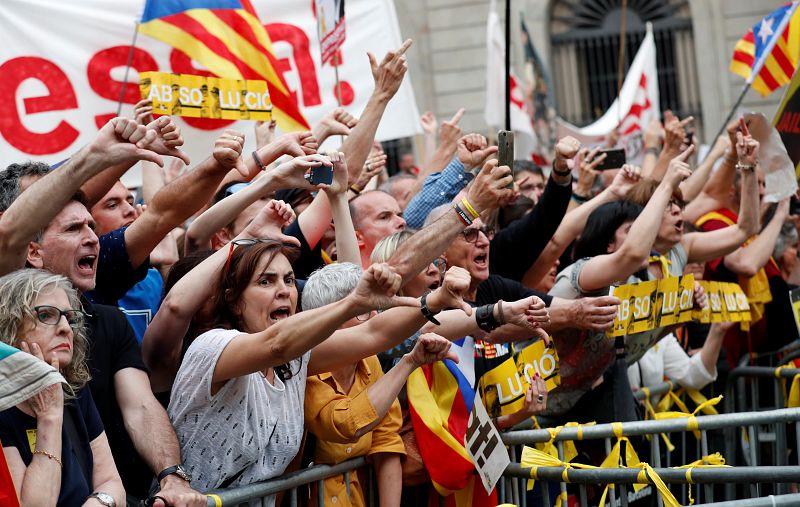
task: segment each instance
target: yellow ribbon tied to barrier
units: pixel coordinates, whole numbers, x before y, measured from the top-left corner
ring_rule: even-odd
[[[717,413],[713,406],[717,404],[722,400],[723,396],[721,395],[706,401],[699,404],[695,410],[689,413],[684,403],[680,402],[679,407],[683,411],[667,411],[657,412],[655,415],[658,420],[674,418],[688,418],[687,425],[687,430],[692,431],[696,438],[700,438],[700,434],[698,430],[698,423],[696,415],[699,411],[708,414],[713,408],[713,413]],[[699,392],[697,395],[702,396]]]
[[[691,475],[692,470],[696,468],[714,468],[731,467],[725,464],[727,460],[718,452],[713,453],[713,454],[705,456],[701,459],[688,464],[672,468],[686,469],[686,479],[689,486],[687,489],[689,498],[689,505],[694,505],[694,500],[692,494],[692,490],[691,485],[694,484]]]
[[[656,413],[654,409],[650,400],[651,396],[650,388],[645,387],[640,388],[645,394],[644,400],[645,412],[645,419],[649,419],[656,420]],[[664,442],[667,448],[667,452],[671,452],[675,450],[675,446],[671,442],[666,433],[659,433]],[[648,434],[646,436],[648,440],[652,437]],[[672,388],[667,392],[672,394]]]

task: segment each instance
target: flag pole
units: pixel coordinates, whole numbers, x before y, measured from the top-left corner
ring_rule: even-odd
[[[120,116],[124,98],[125,88],[127,84],[129,73],[131,66],[138,33],[139,19],[135,20],[135,27],[131,45],[130,46],[124,77],[121,87],[116,116]]]
[[[728,124],[732,119],[736,111],[741,104],[747,92],[750,88],[752,84],[752,81],[748,79],[741,91],[737,99],[728,113],[726,119],[722,123],[718,131],[714,137],[710,141],[710,145],[713,145],[717,138],[723,134]],[[706,157],[709,156],[707,152]]]
[[[333,60],[334,65],[336,86],[336,92],[337,104],[340,108],[342,104],[341,91],[341,87],[339,75],[339,61],[340,53],[338,50],[334,56],[334,62]]]
[[[505,5],[505,87],[505,130],[511,131],[510,104],[510,93],[511,89],[510,76],[510,50],[511,4],[511,0],[506,0]]]

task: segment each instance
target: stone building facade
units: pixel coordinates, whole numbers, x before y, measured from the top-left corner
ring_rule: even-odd
[[[644,21],[653,20],[658,47],[662,106],[697,116],[701,139],[714,134],[740,93],[745,80],[727,71],[735,43],[759,19],[786,1],[778,0],[627,0],[626,28],[630,35],[627,50],[630,59],[644,31]],[[416,39],[410,54],[410,72],[420,111],[431,110],[442,120],[448,118],[461,106],[467,109],[461,124],[466,131],[488,132],[483,117],[485,92],[486,20],[490,4],[488,0],[395,0],[403,35]],[[602,46],[617,43],[621,18],[620,0],[512,0],[512,63],[518,75],[522,75],[522,53],[519,41],[519,17],[524,17],[536,49],[545,61],[553,78],[560,114],[578,124],[587,123],[602,113],[600,107],[614,97],[597,97],[589,78],[588,67],[610,69],[611,79],[615,81],[617,58],[608,56],[612,48]],[[749,90],[741,106],[742,111],[760,111],[771,117],[781,99],[782,89],[765,98]],[[505,0],[498,0],[498,14],[504,19]]]

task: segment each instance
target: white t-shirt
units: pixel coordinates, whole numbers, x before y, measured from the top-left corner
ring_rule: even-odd
[[[635,363],[628,367],[628,376],[632,388],[649,387],[662,383],[665,377],[679,385],[699,390],[715,380],[717,376],[716,368],[713,374],[707,370],[699,353],[692,356],[688,356],[677,340],[674,334],[670,333],[653,346]]]
[[[168,412],[181,446],[183,462],[192,476],[192,487],[201,491],[218,488],[232,477],[237,476],[228,486],[237,486],[265,480],[281,475],[299,450],[304,428],[303,412],[306,378],[310,352],[291,362],[292,376],[284,382],[275,376],[273,385],[259,372],[229,380],[215,395],[211,395],[212,376],[218,359],[225,347],[242,332],[235,330],[213,329],[197,337],[187,350],[173,386]],[[274,498],[267,504],[274,505]]]

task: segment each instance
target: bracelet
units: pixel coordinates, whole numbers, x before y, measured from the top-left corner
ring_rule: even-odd
[[[35,450],[32,454],[34,455],[39,454],[47,457],[48,459],[53,460],[62,468],[63,468],[63,464],[61,460],[56,456],[46,451],[39,450]]]
[[[735,169],[739,171],[746,172],[751,172],[755,169],[756,165],[757,164],[743,164],[739,162],[737,162],[735,166]]]
[[[420,310],[423,316],[429,321],[437,325],[442,325],[435,317],[436,313],[433,313],[429,308],[427,304],[427,295],[430,293],[426,293],[421,296],[420,301]]]
[[[579,204],[582,204],[587,202],[592,198],[585,196],[583,196],[573,193],[571,197],[572,200]]]
[[[499,327],[500,323],[494,318],[494,304],[488,304],[477,308],[476,313],[476,321],[479,328],[484,331],[490,332]]]
[[[351,191],[357,195],[360,195],[361,191],[361,190],[356,187],[355,184],[354,184],[349,187],[349,188]]]
[[[257,152],[257,150],[252,151],[252,156],[257,165],[259,166],[262,171],[266,171],[268,167],[264,165]]]
[[[454,203],[453,206],[459,217],[466,227],[473,223],[473,220],[468,216],[466,212],[459,207],[457,203]]]
[[[554,159],[552,166],[552,171],[557,175],[562,176],[566,176],[571,174],[571,170],[569,170],[569,168],[565,171],[558,171],[556,168],[556,164]]]
[[[473,220],[479,218],[480,216],[479,214],[469,202],[466,198],[462,198],[461,202],[466,210],[472,217]]]
[[[503,310],[503,301],[498,299],[497,304],[499,318],[498,320],[501,325],[505,324],[506,322],[505,316]]]

